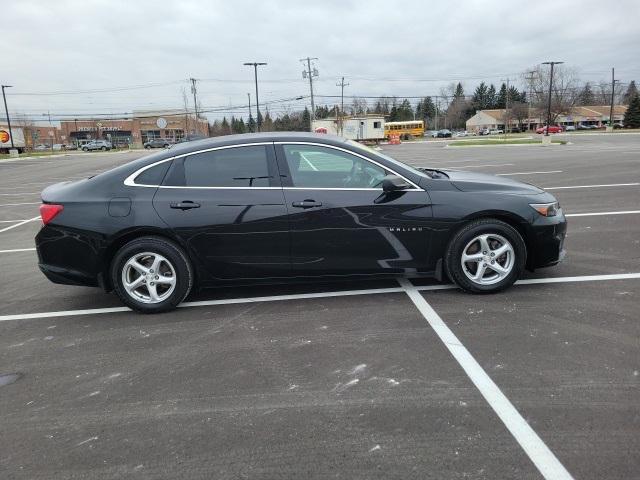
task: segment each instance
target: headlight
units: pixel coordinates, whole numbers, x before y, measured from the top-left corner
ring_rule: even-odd
[[[556,200],[556,202],[540,204],[530,204],[530,206],[543,216],[548,217],[552,217],[558,215],[560,208],[559,204]]]

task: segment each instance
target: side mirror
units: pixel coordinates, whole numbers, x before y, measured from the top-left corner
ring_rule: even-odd
[[[382,187],[383,191],[388,192],[403,190],[410,188],[411,186],[407,181],[400,177],[396,175],[391,174],[384,177],[382,181]]]

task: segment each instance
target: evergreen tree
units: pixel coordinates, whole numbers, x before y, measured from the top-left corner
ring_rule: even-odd
[[[256,124],[254,119],[252,115],[250,114],[247,124],[247,129],[249,133],[256,132]]]
[[[310,131],[311,127],[311,122],[310,113],[309,109],[305,106],[305,108],[302,114],[302,131]]]
[[[589,82],[587,82],[579,94],[578,99],[578,103],[583,106],[588,105],[593,105],[596,103],[595,98],[593,91]]]
[[[636,92],[634,96],[630,99],[627,110],[624,117],[623,121],[625,128],[640,128],[640,95]]]
[[[488,109],[492,109],[496,108],[496,90],[495,85],[491,84],[487,91],[486,100],[486,108]]]
[[[265,115],[264,120],[262,124],[261,131],[266,131],[264,132],[273,131],[273,121],[267,108]]]
[[[507,108],[506,107],[507,88],[505,83],[502,83],[501,87],[498,93],[497,97],[495,101],[494,108],[501,109]]]
[[[639,93],[634,79],[629,84],[626,92],[623,97],[622,102],[624,104],[629,104],[633,97]]]
[[[510,86],[508,90],[508,95],[509,104],[511,105],[517,102],[519,102],[523,101],[521,93],[518,90],[515,86]]]
[[[391,108],[389,115],[389,121],[391,122],[398,121],[398,110],[396,106],[394,104]]]
[[[475,90],[472,99],[472,105],[475,110],[483,110],[489,108],[488,99],[488,89],[485,83],[481,82]]]
[[[413,109],[408,99],[404,99],[396,110],[397,114],[397,121],[404,121],[413,120]]]
[[[463,100],[464,98],[464,90],[460,82],[458,82],[454,94],[454,100]]]
[[[229,123],[226,118],[226,116],[224,116],[222,121],[220,129],[222,135],[227,135],[231,133],[231,129]]]

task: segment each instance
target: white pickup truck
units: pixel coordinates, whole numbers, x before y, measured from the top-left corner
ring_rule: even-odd
[[[12,147],[11,136],[9,132],[9,128],[6,126],[0,126],[0,153],[8,153]],[[13,135],[13,147],[18,150],[19,154],[23,152],[25,148],[25,140],[24,133],[22,128],[18,128],[12,127],[11,131]]]

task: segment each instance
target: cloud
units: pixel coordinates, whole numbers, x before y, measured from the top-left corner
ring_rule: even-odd
[[[562,60],[579,71],[586,80],[607,79],[612,65],[623,82],[640,78],[637,50],[640,40],[637,20],[640,16],[640,3],[632,0],[616,1],[614,6],[600,0],[575,2],[544,1],[528,2],[481,1],[393,3],[375,0],[365,2],[328,0],[322,2],[276,1],[95,1],[69,0],[54,2],[23,0],[3,5],[3,36],[5,43],[1,81],[15,86],[10,97],[11,110],[36,115],[49,111],[56,113],[122,112],[145,108],[182,107],[182,88],[188,88],[186,78],[199,78],[199,96],[204,107],[245,105],[247,91],[253,96],[253,71],[241,64],[246,61],[264,61],[269,63],[259,71],[261,102],[308,94],[308,83],[300,77],[303,66],[298,60],[308,55],[315,57],[320,76],[316,80],[317,95],[338,95],[339,91],[335,84],[343,74],[350,84],[345,93],[349,95],[391,95],[406,96],[435,94],[451,81],[462,81],[468,92],[481,80],[497,82],[506,76],[516,77],[524,70],[545,60]],[[142,89],[67,95],[27,96],[18,94],[29,92],[81,91],[158,83],[166,85]],[[305,105],[306,99],[271,108],[276,112]],[[337,101],[319,97],[319,103]]]

